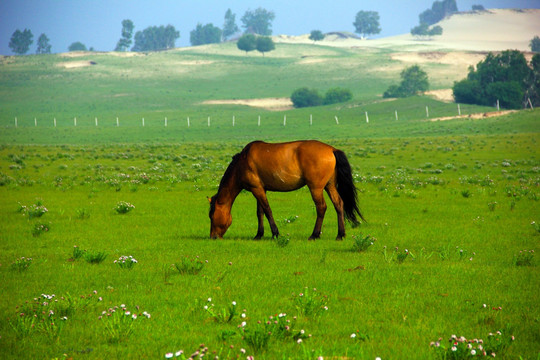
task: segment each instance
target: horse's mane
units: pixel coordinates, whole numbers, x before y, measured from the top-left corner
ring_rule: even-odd
[[[242,153],[237,153],[232,157],[232,161],[231,162],[228,166],[220,182],[219,188],[218,189],[218,193],[219,193],[223,186],[229,181],[233,174],[235,168],[240,159],[240,157]],[[215,210],[215,206],[216,202],[217,194],[211,198],[209,215],[211,218]]]
[[[240,159],[240,155],[243,153],[237,153],[232,157],[232,161],[231,162],[228,166],[220,182],[219,188],[218,189],[218,193],[222,188],[230,179],[236,166]]]

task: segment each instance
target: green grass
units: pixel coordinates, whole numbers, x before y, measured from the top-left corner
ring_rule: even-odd
[[[437,359],[431,342],[454,335],[483,339],[501,329],[504,337],[515,335],[515,342],[496,357],[533,359],[539,356],[538,263],[538,191],[540,159],[537,109],[494,118],[426,122],[425,106],[429,106],[431,117],[455,115],[457,106],[422,96],[380,103],[380,95],[397,77],[404,64],[391,60],[389,50],[343,49],[304,45],[281,45],[266,57],[239,54],[233,43],[127,57],[93,53],[70,59],[58,55],[3,58],[0,73],[0,261],[0,358],[162,358],[181,349],[189,356],[205,343],[208,356],[224,358],[300,359],[331,358],[364,359],[384,358]],[[345,151],[353,169],[363,215],[369,221],[354,230],[348,225],[346,241],[336,242],[337,218],[329,205],[320,241],[308,242],[315,220],[315,209],[308,190],[267,194],[283,240],[279,243],[266,236],[262,241],[251,241],[256,232],[256,202],[250,193],[241,193],[233,208],[233,223],[223,240],[209,240],[208,197],[213,195],[232,156],[251,140],[281,141],[308,138],[321,139]],[[273,112],[244,107],[199,105],[203,100],[287,96],[297,87],[308,86],[324,91],[337,85],[352,89],[355,98],[342,105]],[[451,87],[457,67],[426,64],[434,88]],[[280,314],[291,321],[291,335],[276,330],[268,337],[263,322]],[[95,60],[95,66],[65,70],[58,62]],[[370,235],[375,244],[354,252],[353,243]],[[138,260],[128,271],[114,262],[124,256]],[[462,114],[493,111],[487,107],[461,106]],[[124,215],[115,210],[121,201],[136,206]],[[47,208],[40,217],[30,216],[33,205]],[[305,64],[305,59],[325,60]]]
[[[207,197],[213,194],[231,155],[242,147],[237,143],[191,143],[184,145],[118,145],[4,146],[1,152],[1,233],[0,276],[4,289],[1,327],[4,355],[13,358],[75,356],[89,350],[92,357],[160,357],[180,349],[192,353],[201,342],[224,357],[234,357],[242,347],[254,352],[241,338],[238,326],[243,320],[249,324],[280,313],[298,317],[296,328],[312,335],[300,345],[293,341],[270,338],[269,345],[255,356],[268,359],[277,357],[306,358],[305,352],[328,357],[391,358],[397,349],[407,358],[434,358],[429,342],[455,334],[474,339],[510,327],[516,339],[505,356],[531,358],[537,355],[538,312],[536,299],[538,284],[537,258],[531,266],[515,266],[514,257],[521,250],[537,250],[538,233],[530,222],[538,222],[538,134],[522,134],[343,140],[331,141],[349,155],[360,191],[361,210],[369,222],[356,229],[348,228],[348,239],[342,242],[333,241],[337,229],[334,211],[328,209],[321,241],[307,242],[316,215],[307,189],[289,193],[269,193],[270,202],[282,234],[291,240],[285,248],[269,240],[251,241],[256,231],[255,200],[247,192],[238,198],[233,209],[233,223],[224,240],[207,240],[209,229]],[[21,337],[8,325],[17,319],[17,307],[43,293],[76,296],[91,294],[95,289],[103,301],[74,307],[60,332],[40,330]],[[129,338],[115,342],[98,318],[102,311],[119,304],[151,313],[151,318],[134,324]],[[312,317],[300,314],[292,298],[307,287],[328,296],[328,312]],[[235,317],[230,323],[217,323],[202,309],[209,297],[220,309],[235,301],[248,317]],[[18,211],[20,205],[32,205],[38,198],[49,211],[38,220],[50,223],[50,231],[34,238],[31,233],[34,221]],[[197,276],[170,271],[171,264],[180,264],[186,256],[208,262]],[[101,264],[71,259],[74,245],[92,252],[109,254]],[[358,237],[370,234],[378,240],[366,252],[351,252],[353,234]],[[130,271],[121,270],[113,261],[123,255],[133,255],[139,263]],[[389,255],[395,247],[414,253],[401,263],[384,258],[384,247]],[[23,272],[12,271],[8,265],[23,257],[31,257],[34,263]],[[129,214],[117,214],[114,208],[120,200],[136,205]],[[365,342],[349,338],[356,331],[367,336]],[[77,216],[81,208],[86,208],[87,217]],[[298,216],[294,222],[278,221]],[[467,257],[460,256],[459,249],[465,250]],[[472,196],[461,196],[466,189]]]

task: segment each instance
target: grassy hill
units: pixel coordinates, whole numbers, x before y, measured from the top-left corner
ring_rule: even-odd
[[[2,58],[0,70],[0,125],[12,125],[16,116],[21,124],[34,125],[34,118],[43,123],[52,124],[52,118],[71,123],[76,116],[83,125],[85,120],[106,119],[111,123],[118,117],[124,122],[128,119],[136,119],[138,123],[143,116],[146,120],[169,118],[204,118],[208,116],[229,119],[234,114],[257,116],[262,111],[240,107],[202,105],[202,101],[217,99],[246,99],[276,97],[289,97],[294,89],[305,86],[323,91],[337,86],[351,89],[354,97],[347,107],[367,106],[380,99],[380,95],[391,84],[399,81],[399,72],[408,64],[392,59],[390,51],[364,48],[347,49],[314,45],[279,44],[275,50],[264,57],[257,53],[244,54],[233,43],[224,44],[145,54],[93,53],[75,53]],[[426,63],[421,66],[430,74],[431,89],[448,88],[465,74],[454,65],[448,64]],[[344,109],[342,105],[309,110],[319,113],[332,113]]]
[[[400,121],[425,121],[427,105],[430,118],[457,115],[457,104],[442,102],[427,96],[381,103],[381,94],[390,84],[399,82],[399,71],[411,64],[397,53],[385,49],[332,47],[309,44],[278,44],[277,49],[263,57],[257,53],[244,54],[231,43],[153,53],[74,53],[1,58],[0,75],[0,125],[6,127],[0,136],[0,141],[6,143],[73,143],[89,137],[98,142],[163,141],[211,141],[236,136],[239,127],[252,126],[248,138],[287,139],[292,126],[309,124],[310,115],[315,125],[334,123],[337,116],[341,125],[366,125],[366,111],[370,120],[370,127],[353,136],[392,136],[398,134],[418,135],[425,132],[414,129],[415,124],[394,122],[396,110]],[[293,90],[305,86],[318,89],[321,93],[332,87],[350,88],[354,97],[349,103],[306,109],[281,108],[277,111],[240,105],[207,105],[204,101],[289,97]],[[445,89],[465,75],[464,63],[438,61],[440,57],[430,56],[420,65],[428,72],[432,89]],[[493,111],[489,108],[461,105],[462,114]],[[293,132],[296,136],[317,137],[317,129],[308,126],[303,133]],[[170,128],[176,127],[182,130],[181,134],[163,129],[166,117]],[[207,120],[210,116],[213,131],[219,126],[209,139]],[[27,128],[24,133],[13,129],[16,118],[19,127]],[[344,137],[352,134],[350,128],[342,128]],[[388,123],[403,126],[390,131]],[[334,128],[332,135],[340,137],[340,131]],[[116,117],[121,125],[119,130],[109,129],[117,126]],[[289,127],[282,129],[285,116]],[[100,128],[88,129],[95,126],[96,117]],[[188,117],[191,131],[186,133]],[[232,130],[233,115],[237,128]],[[141,130],[143,117],[146,128]],[[256,126],[260,116],[262,126]],[[52,129],[55,121],[58,128]]]

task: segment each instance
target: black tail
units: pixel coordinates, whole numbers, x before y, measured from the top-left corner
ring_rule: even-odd
[[[347,158],[344,152],[340,150],[335,150],[334,155],[336,159],[337,187],[338,192],[343,201],[344,205],[345,217],[355,226],[359,225],[356,215],[358,215],[365,223],[365,221],[358,207],[357,192],[352,175],[352,171]]]

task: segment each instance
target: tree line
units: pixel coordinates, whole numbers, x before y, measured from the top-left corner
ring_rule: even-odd
[[[247,53],[256,49],[263,54],[276,48],[273,42],[268,36],[272,34],[272,23],[275,18],[275,13],[260,7],[254,10],[248,9],[240,19],[243,32],[237,24],[236,15],[230,9],[226,11],[222,28],[211,23],[205,24],[198,23],[196,27],[190,33],[190,42],[192,46],[211,44],[236,39],[238,49]],[[132,20],[127,19],[122,21],[121,37],[116,44],[115,51],[154,51],[165,50],[175,47],[176,40],[180,37],[180,33],[172,25],[162,26],[150,26],[133,34],[135,26]],[[435,0],[431,7],[419,14],[419,24],[411,29],[411,34],[416,37],[424,38],[443,34],[443,29],[437,25],[433,25],[448,16],[458,11],[456,0]],[[361,10],[356,13],[353,24],[355,30],[363,39],[381,32],[379,12]],[[33,34],[28,28],[21,31],[17,29],[13,34],[10,40],[9,46],[14,53],[22,55],[28,52],[33,41]],[[45,54],[50,53],[52,48],[49,38],[43,33],[38,37],[36,54]],[[88,50],[93,51],[92,47],[88,48],[82,43],[78,41],[73,43],[68,47],[68,51]],[[312,30],[309,37],[313,41],[323,40],[325,35],[319,30]],[[536,37],[530,41],[531,50],[535,52],[540,51],[540,39]],[[473,12],[486,10],[480,5],[472,5]]]
[[[211,23],[205,24],[198,23],[195,29],[190,32],[190,42],[192,46],[216,43],[230,40],[241,35],[268,36],[272,34],[272,23],[275,18],[275,13],[260,7],[254,10],[248,9],[240,19],[242,32],[236,22],[236,15],[229,8],[225,13],[223,26],[220,28]],[[162,26],[151,26],[133,34],[135,26],[132,20],[127,19],[122,21],[121,37],[116,44],[115,51],[155,51],[173,48],[180,34],[172,25]],[[379,21],[380,17],[377,11],[362,11],[357,12],[353,24],[356,33],[360,34],[363,38],[380,33],[381,29]],[[33,34],[28,28],[23,31],[17,30],[13,33],[9,46],[14,53],[22,55],[27,53],[33,41]],[[457,10],[454,0],[435,1],[428,15],[421,14],[421,25],[423,18],[433,21],[441,16],[441,8],[445,15],[449,11]],[[259,40],[248,37],[243,43],[241,50],[248,51],[256,49],[262,52],[271,51],[272,47],[268,39]],[[51,46],[49,38],[45,34],[41,34],[38,40],[36,54],[42,54],[51,53]],[[68,47],[68,51],[85,50],[90,50],[82,43],[78,41],[73,43]],[[313,30],[309,38],[315,41],[324,39],[324,36],[320,30]]]

